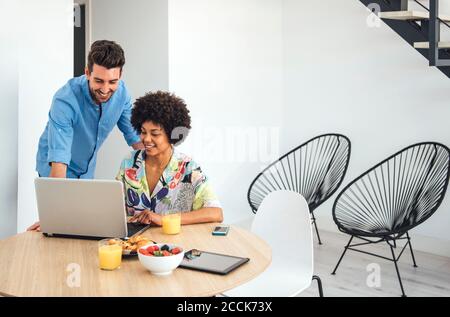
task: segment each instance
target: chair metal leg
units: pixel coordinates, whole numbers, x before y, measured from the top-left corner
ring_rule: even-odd
[[[325,297],[323,296],[323,292],[322,283],[320,277],[316,275],[314,275],[312,279],[312,280],[316,280],[318,285],[319,295],[321,297]]]
[[[336,271],[344,256],[351,242],[354,237],[355,236],[351,236],[351,237],[348,243],[345,247],[343,252],[336,266],[331,274],[334,275],[336,274]]]
[[[409,246],[411,254],[413,261],[414,267],[418,267],[416,263],[415,258],[412,247],[410,240],[411,240],[409,236],[408,232],[406,233],[407,237]]]
[[[311,212],[312,220],[312,221],[314,225],[318,240],[320,246],[321,244],[322,246],[322,244],[319,233],[318,228],[316,223],[316,219],[313,212]]]
[[[397,263],[397,260],[395,256],[394,250],[392,245],[388,244],[391,250],[391,255],[392,253],[393,260],[396,270],[397,274],[401,289],[402,293],[402,297],[406,297],[406,294],[405,294],[402,282],[399,271]]]

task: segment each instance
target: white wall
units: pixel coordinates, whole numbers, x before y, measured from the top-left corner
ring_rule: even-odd
[[[267,157],[255,151],[255,144],[262,146],[271,140],[264,135],[271,127],[280,128],[282,116],[282,10],[281,3],[276,0],[169,0],[169,89],[186,100],[192,116],[192,131],[185,144],[181,145],[180,150],[191,155],[199,162],[210,179],[224,207],[225,222],[233,222],[252,215],[246,200],[248,186],[262,166],[260,161]]]
[[[382,22],[380,28],[370,28],[365,24],[369,11],[357,0],[325,0],[317,1],[295,0],[284,0],[283,19],[285,82],[284,129],[283,148],[287,150],[305,140],[324,132],[341,132],[352,140],[352,157],[344,185],[369,168],[389,155],[412,143],[431,140],[450,145],[450,80],[438,70],[428,66],[428,61]],[[415,248],[450,256],[450,212],[450,196],[448,192],[445,200],[438,211],[430,219],[413,231]],[[335,195],[317,210],[319,228],[337,231],[331,216],[331,210]]]
[[[19,3],[19,13],[14,17],[22,28],[8,30],[14,37],[19,39],[19,47],[18,64],[19,70],[18,121],[18,207],[17,228],[19,232],[24,230],[31,224],[38,219],[34,187],[34,179],[37,175],[35,171],[35,160],[39,138],[44,129],[54,93],[73,76],[73,23],[73,4],[72,0],[44,0],[40,1],[22,0]]]
[[[131,1],[117,0],[92,0],[91,5],[91,15],[92,41],[103,39],[113,40],[120,44],[125,51],[126,63],[124,67],[123,79],[131,93],[133,101],[148,91],[168,89],[168,36],[167,9],[168,5],[166,0],[135,0]],[[96,178],[102,178],[111,179],[116,175],[121,161],[131,148],[128,147],[120,131],[116,127],[99,150],[96,173]]]
[[[0,0],[0,68],[2,71],[2,76],[0,76],[0,92],[1,100],[0,107],[2,115],[0,117],[0,134],[2,137],[0,143],[0,151],[6,155],[0,155],[0,166],[2,166],[2,176],[0,179],[0,239],[12,235],[16,233],[17,217],[17,153],[18,149],[17,145],[18,97],[18,62],[17,57],[18,53],[17,40],[10,31],[17,26],[17,22],[14,18],[18,13],[17,3],[6,0]]]

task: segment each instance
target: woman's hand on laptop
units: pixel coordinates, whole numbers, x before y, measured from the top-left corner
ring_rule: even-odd
[[[149,210],[145,210],[130,218],[129,222],[137,222],[145,224],[149,224],[153,223],[159,226],[163,225],[162,224],[161,215],[158,214]]]
[[[39,232],[41,231],[40,228],[40,222],[37,222],[35,223],[28,228],[27,227],[27,231],[35,231]]]

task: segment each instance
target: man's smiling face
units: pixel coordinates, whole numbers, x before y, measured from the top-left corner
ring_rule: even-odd
[[[97,104],[104,103],[108,101],[112,96],[118,87],[121,76],[121,68],[119,67],[108,69],[102,66],[94,64],[91,71],[86,67],[85,73],[87,78],[89,82],[89,89],[92,97]]]

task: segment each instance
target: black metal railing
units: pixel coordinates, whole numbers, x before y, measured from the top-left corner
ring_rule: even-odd
[[[418,4],[430,13],[429,19],[421,20],[419,24],[416,20],[407,20],[383,19],[383,22],[413,47],[416,42],[429,42],[429,49],[416,48],[417,52],[429,60],[429,66],[435,66],[450,79],[450,49],[442,48],[438,47],[440,36],[440,26],[441,22],[450,28],[450,24],[440,18],[438,12],[439,8],[433,6],[438,2],[435,0],[431,0],[430,3],[433,7],[428,8],[420,3]],[[408,11],[408,0],[358,0],[367,7],[372,8],[374,3],[379,6],[378,12],[395,11]]]
[[[414,0],[415,4],[416,3],[427,11],[430,12],[430,9],[421,3],[417,0]],[[446,22],[438,17],[437,18],[438,20],[449,28],[450,28],[450,25]]]
[[[440,29],[441,23],[445,25],[450,29],[450,25],[440,18],[439,17],[439,0],[430,0],[430,7],[428,8],[417,0],[413,1],[418,4],[430,13],[429,20],[429,35],[428,39],[429,43],[429,58],[428,56],[430,66],[450,66],[450,59],[441,59],[439,56]]]

